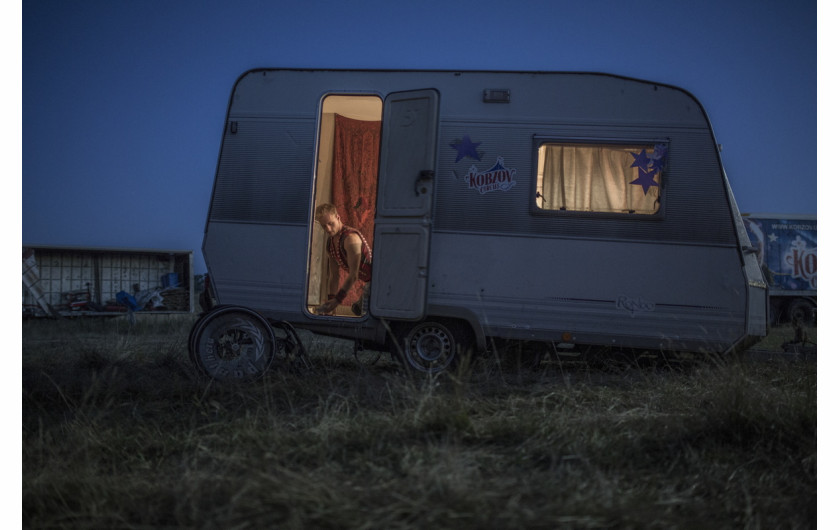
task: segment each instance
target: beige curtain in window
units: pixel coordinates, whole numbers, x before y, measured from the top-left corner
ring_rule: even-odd
[[[641,186],[630,184],[638,177],[637,168],[632,166],[634,159],[630,152],[633,148],[597,146],[580,146],[546,145],[544,151],[543,184],[541,194],[543,198],[542,208],[584,211],[653,213],[657,210],[655,202],[658,195],[658,187],[650,187],[646,195]]]

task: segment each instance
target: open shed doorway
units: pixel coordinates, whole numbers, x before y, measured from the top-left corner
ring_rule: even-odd
[[[383,104],[381,97],[373,95],[342,95],[327,95],[323,100],[321,108],[317,166],[315,178],[315,207],[325,203],[334,204],[343,224],[358,229],[372,249],[374,243],[374,226]],[[313,225],[310,252],[307,294],[307,307],[310,313],[316,314],[316,308],[327,300],[328,292],[328,268],[327,235],[313,218]],[[365,315],[364,288],[361,282],[357,282],[346,298],[335,311],[336,316],[359,318]],[[345,271],[339,271],[339,283],[343,282],[346,275]]]

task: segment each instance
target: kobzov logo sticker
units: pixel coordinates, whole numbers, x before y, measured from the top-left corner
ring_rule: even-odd
[[[479,172],[475,165],[471,166],[467,174],[464,179],[470,189],[475,189],[482,195],[491,191],[507,191],[517,184],[514,178],[516,174],[516,169],[511,169],[504,167],[504,162],[503,157],[499,156],[494,166],[486,171]]]

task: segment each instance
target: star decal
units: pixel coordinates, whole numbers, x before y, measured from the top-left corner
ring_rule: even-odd
[[[634,157],[635,161],[630,167],[636,167],[640,168],[640,171],[647,170],[652,160],[648,157],[645,149],[643,149],[640,154],[636,154],[631,152],[630,154]]]
[[[645,196],[651,186],[659,187],[659,185],[655,180],[656,175],[664,169],[667,152],[667,146],[663,144],[657,144],[651,157],[648,156],[646,149],[644,149],[639,153],[629,153],[633,156],[634,160],[630,167],[634,167],[638,168],[638,178],[629,183],[642,186]]]
[[[659,186],[657,182],[655,182],[654,178],[657,172],[658,171],[646,171],[640,167],[638,171],[640,176],[635,180],[630,183],[642,186],[645,196],[647,193],[649,188],[653,186]]]
[[[464,135],[462,139],[456,140],[449,145],[458,151],[456,159],[456,163],[465,157],[469,157],[479,161],[481,160],[481,155],[475,150],[482,142],[473,143],[468,135]]]
[[[768,235],[768,240],[771,242],[775,242],[778,240],[778,236],[774,233],[772,233]]]
[[[668,150],[666,145],[662,144],[656,144],[652,158],[652,164],[653,168],[660,171],[664,169],[666,159]]]

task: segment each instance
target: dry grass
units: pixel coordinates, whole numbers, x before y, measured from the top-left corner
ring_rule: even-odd
[[[816,526],[816,363],[797,361],[706,363],[672,366],[600,365],[547,363],[535,372],[504,371],[491,359],[478,359],[460,373],[428,378],[405,375],[388,359],[371,366],[357,365],[347,344],[305,336],[315,368],[297,375],[276,370],[255,384],[221,386],[198,377],[186,357],[189,320],[126,326],[124,321],[26,322],[23,327],[23,523],[26,528],[147,528],[151,527],[282,528],[812,528]]]

